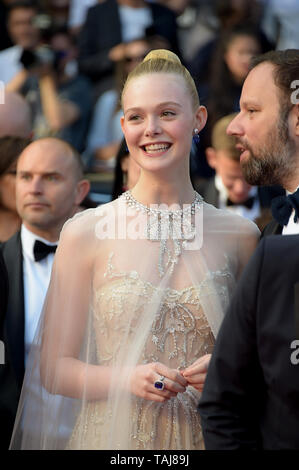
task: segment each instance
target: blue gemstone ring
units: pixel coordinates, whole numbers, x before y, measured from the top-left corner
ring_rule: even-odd
[[[156,388],[162,391],[163,390],[165,386],[164,381],[165,377],[163,376],[161,376],[159,380],[155,381],[154,384],[155,388]]]

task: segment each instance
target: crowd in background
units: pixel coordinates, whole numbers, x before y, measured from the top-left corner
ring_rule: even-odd
[[[212,143],[211,138],[214,125],[223,117],[237,111],[243,82],[248,72],[251,57],[271,49],[295,47],[299,40],[295,26],[299,13],[298,1],[288,1],[282,9],[279,2],[272,0],[212,0],[152,0],[147,2],[143,0],[67,0],[63,1],[47,0],[31,1],[3,0],[0,5],[1,11],[0,59],[0,81],[5,85],[5,91],[23,95],[30,108],[31,139],[56,136],[70,144],[80,153],[91,184],[90,202],[96,204],[107,203],[115,192],[113,188],[119,179],[120,167],[117,160],[123,137],[120,122],[121,111],[120,94],[125,78],[132,69],[152,49],[166,48],[176,52],[190,71],[196,83],[201,103],[207,107],[209,116],[207,125],[197,140],[193,142],[190,161],[191,176],[195,186],[202,187],[202,183],[214,177],[215,169],[209,164],[206,154]],[[122,180],[131,181],[127,174],[132,166],[125,165],[129,170],[122,170]],[[1,196],[0,207],[4,204]],[[241,192],[246,197],[243,186]]]
[[[10,354],[18,385],[12,385],[13,392],[0,396],[0,404],[7,403],[0,439],[0,445],[7,448],[22,382],[26,357],[39,316],[50,277],[55,248],[43,268],[34,267],[35,273],[30,267],[40,255],[33,259],[30,226],[39,240],[47,241],[54,246],[65,221],[77,212],[109,201],[135,185],[139,177],[140,168],[130,156],[120,125],[121,108],[120,97],[123,84],[130,71],[153,49],[169,49],[177,54],[190,71],[195,81],[201,102],[208,110],[207,127],[193,140],[190,158],[190,169],[193,185],[207,202],[221,208],[226,207],[256,222],[262,230],[269,219],[269,209],[272,197],[284,193],[281,187],[265,187],[261,189],[248,184],[243,177],[234,138],[226,135],[226,129],[238,110],[242,86],[249,71],[251,57],[273,49],[299,48],[299,4],[297,0],[166,0],[1,0],[0,5],[0,81],[4,86],[4,103],[0,105],[0,242],[6,242],[4,253],[10,264],[9,277],[17,281],[9,287],[8,311],[17,312],[20,308],[22,320],[18,323],[13,313],[8,317],[14,334],[8,339],[13,345]],[[26,184],[31,183],[31,194],[37,194],[46,208],[47,217],[34,220],[28,219]],[[24,169],[18,176],[16,194],[16,168],[19,155]],[[14,382],[8,365],[0,379]],[[30,300],[30,291],[41,291],[34,306]],[[22,262],[30,274],[23,279]]]
[[[253,1],[213,0],[152,0],[147,2],[138,0],[64,0],[17,1],[3,0],[1,4],[0,79],[5,85],[5,89],[22,94],[30,104],[32,119],[32,137],[36,139],[48,136],[57,136],[73,145],[82,155],[88,173],[112,172],[115,167],[115,158],[122,139],[119,117],[121,113],[119,99],[120,91],[126,75],[151,49],[166,48],[178,53],[184,64],[188,66],[196,82],[202,104],[207,106],[209,114],[208,124],[198,144],[193,146],[191,161],[191,172],[195,177],[206,178],[214,174],[205,157],[205,149],[211,145],[211,132],[214,124],[222,117],[238,110],[241,87],[248,72],[250,59],[253,55],[278,47],[288,48],[296,45],[298,34],[295,27],[299,12],[298,2],[290,1],[281,9],[277,1],[257,0]]]

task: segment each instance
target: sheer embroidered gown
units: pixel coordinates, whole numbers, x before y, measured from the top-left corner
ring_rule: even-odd
[[[172,235],[162,240],[163,218],[148,220],[153,214],[147,212],[124,195],[116,201],[80,214],[67,223],[63,231],[56,257],[54,269],[35,349],[32,353],[32,371],[38,367],[39,388],[43,403],[42,419],[38,419],[38,430],[33,436],[28,424],[32,418],[33,402],[28,385],[34,374],[28,370],[19,411],[19,420],[22,424],[22,448],[113,449],[200,449],[204,447],[197,405],[201,394],[192,387],[163,403],[145,400],[130,393],[131,372],[137,364],[160,362],[174,369],[183,370],[205,354],[212,352],[214,341],[237,279],[256,243],[258,231],[255,225],[245,219],[214,208],[198,199],[188,221],[178,215],[179,224],[171,217]],[[97,398],[89,384],[88,375],[99,366],[108,368],[113,372],[106,393]],[[194,235],[187,240],[172,234],[186,223]],[[53,396],[59,397],[58,412],[53,412]],[[17,425],[13,442],[17,441],[21,425]],[[60,433],[67,419],[68,432]],[[77,383],[74,377],[76,369],[80,375]],[[56,366],[62,357],[63,368]],[[83,384],[78,392],[78,381]],[[105,385],[99,382],[99,389]]]

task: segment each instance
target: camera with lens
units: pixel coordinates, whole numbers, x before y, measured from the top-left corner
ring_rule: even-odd
[[[34,49],[24,49],[22,54],[20,60],[25,69],[30,69],[34,67],[45,65],[49,65],[55,67],[57,60],[56,54],[49,45],[52,33],[52,21],[49,15],[43,14],[39,14],[41,15],[36,15],[33,21],[34,26],[39,30],[40,36],[40,45]]]

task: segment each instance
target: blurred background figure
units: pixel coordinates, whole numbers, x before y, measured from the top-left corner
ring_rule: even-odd
[[[21,220],[16,207],[16,170],[17,160],[20,154],[31,141],[30,139],[18,137],[0,137],[0,242],[6,241],[15,233],[20,229],[21,224]]]
[[[123,134],[120,123],[120,118],[123,114],[121,108],[120,98],[123,85],[129,73],[137,64],[141,62],[146,55],[156,44],[153,39],[142,37],[122,44],[122,49],[119,49],[119,55],[118,59],[115,63],[115,69],[114,88],[108,90],[101,95],[97,101],[94,110],[93,117],[91,122],[87,139],[87,147],[85,152],[85,156],[91,164],[94,171],[104,171],[108,169],[113,169],[115,162],[115,157],[123,137]]]
[[[70,143],[79,151],[84,150],[86,137],[92,106],[92,89],[88,79],[77,74],[77,64],[76,60],[77,50],[72,38],[65,27],[51,28],[47,31],[47,43],[34,50],[25,49],[21,57],[24,67],[6,86],[6,90],[17,91],[23,94],[30,105],[32,112],[34,139],[50,136],[56,136]]]
[[[95,5],[102,0],[70,0],[69,13],[68,22],[68,26],[70,30],[73,35],[78,35],[82,27],[85,22],[88,10],[90,7]]]
[[[211,2],[205,1],[200,1],[201,6],[198,17],[199,23],[195,26],[193,34],[195,36],[194,41],[200,41],[199,47],[194,51],[192,55],[188,55],[189,67],[194,78],[202,81],[206,80],[210,71],[210,67],[211,58],[215,50],[219,43],[219,40],[222,34],[238,25],[246,24],[255,28],[260,32],[263,52],[270,49],[274,46],[268,41],[260,26],[262,19],[263,8],[260,0],[215,0]],[[194,48],[190,47],[191,51]]]
[[[5,364],[0,366],[0,414],[1,418],[0,435],[0,449],[6,449],[8,448],[15,416],[15,412],[18,401],[18,397],[16,379],[12,365],[10,353],[8,350],[4,335],[4,326],[9,287],[8,282],[8,278],[6,270],[0,260],[0,308],[1,312],[0,327],[0,340],[4,342],[5,350]],[[31,128],[30,109],[23,97],[15,93],[5,92],[5,98],[4,103],[0,105],[0,138],[8,139],[6,136],[15,136],[27,139],[31,134]],[[1,178],[10,180],[9,184],[10,188],[14,185],[15,175],[6,175]],[[18,223],[14,214],[9,225],[15,228]],[[15,196],[13,194],[12,197],[8,202],[10,209],[15,201]],[[0,184],[0,192],[5,191],[3,180]],[[0,164],[3,168],[7,166],[1,158]],[[2,234],[4,240],[8,233]],[[4,222],[2,219],[1,224],[1,229]],[[3,198],[7,199],[6,193]]]
[[[222,34],[219,42],[211,58],[211,72],[209,78],[209,82],[203,82],[199,79],[198,89],[203,103],[207,106],[209,114],[209,125],[211,129],[217,120],[230,113],[238,111],[242,85],[249,71],[251,58],[263,52],[259,34],[254,28],[243,25],[238,25]]]
[[[16,379],[15,388],[11,390],[12,397],[19,396],[21,390],[25,368],[31,343],[34,337],[40,314],[48,287],[55,251],[59,237],[60,231],[64,223],[80,209],[80,205],[89,191],[89,182],[83,177],[81,160],[78,153],[68,144],[60,139],[48,138],[35,141],[25,148],[18,159],[16,183],[16,194],[17,208],[22,224],[20,230],[5,242],[1,246],[8,274],[9,284],[8,304],[5,322],[5,343],[7,352],[11,360],[11,365]],[[11,435],[14,418],[8,420],[5,427],[0,430],[7,447]],[[0,401],[0,414],[6,413],[9,403]],[[15,415],[18,402],[18,398],[10,405]],[[10,384],[6,383],[0,393],[5,393]],[[55,403],[53,403],[53,414],[55,411]],[[40,404],[36,403],[37,409]]]
[[[5,89],[5,98],[4,103],[0,105],[0,137],[7,136],[28,137],[32,137],[31,115],[30,108],[28,104],[24,98],[20,94],[13,92],[9,92]]]
[[[209,177],[213,175],[213,171],[209,167],[206,161],[205,155],[205,151],[207,147],[211,146],[211,135],[212,129],[217,120],[226,115],[238,111],[242,85],[249,71],[250,61],[252,57],[262,52],[262,44],[259,33],[254,27],[243,25],[234,26],[233,28],[222,33],[216,47],[214,48],[210,63],[210,71],[207,79],[199,75],[196,81],[201,103],[207,107],[208,111],[208,118],[207,125],[201,135],[200,145],[195,148],[196,172],[203,177]]]
[[[23,0],[21,1],[10,2],[6,13],[7,25],[7,29],[11,40],[13,44],[11,47],[7,48],[0,52],[0,80],[6,84],[15,77],[17,73],[23,70],[23,67],[20,61],[24,49],[34,50],[40,42],[40,31],[37,25],[34,21],[39,11],[35,2]]]
[[[0,29],[1,33],[0,38],[0,51],[7,48],[12,46],[12,42],[7,30],[7,17],[10,0],[2,0],[0,3]]]
[[[249,185],[246,181],[241,170],[240,159],[240,152],[236,147],[236,140],[234,136],[227,135],[226,130],[229,124],[238,113],[234,113],[224,117],[217,121],[213,128],[211,139],[212,145],[206,149],[207,162],[215,172],[215,176],[208,179],[194,180],[195,189],[204,197],[205,201],[213,205],[218,208],[227,209],[251,220],[257,222],[260,229],[263,229],[266,224],[271,218],[271,212],[270,208],[272,198],[278,195],[284,194],[284,190],[277,186],[270,187],[262,186],[257,187]]]
[[[272,41],[276,46],[277,50],[293,49],[298,49],[299,45],[299,30],[298,26],[299,20],[299,4],[298,0],[287,0],[283,1],[277,0],[267,0],[262,25],[263,30],[270,41]]]
[[[70,4],[70,0],[38,0],[38,3],[42,8],[45,13],[50,16],[52,21],[53,25],[57,27],[66,26],[68,20]]]
[[[116,199],[118,197],[124,192],[133,188],[137,182],[139,178],[140,174],[140,167],[130,155],[125,139],[123,139],[118,151],[116,158],[116,162],[114,176],[114,183],[112,193],[112,199]]]
[[[97,97],[111,87],[111,83],[113,79],[113,63],[119,59],[119,52],[122,56],[122,43],[131,41],[135,39],[146,35],[149,31],[153,34],[161,36],[169,42],[169,47],[177,53],[179,49],[177,35],[176,14],[171,10],[158,3],[147,2],[143,0],[110,0],[99,3],[88,9],[86,20],[81,30],[79,37],[79,46],[80,50],[79,61],[80,71],[85,74],[94,82]]]

